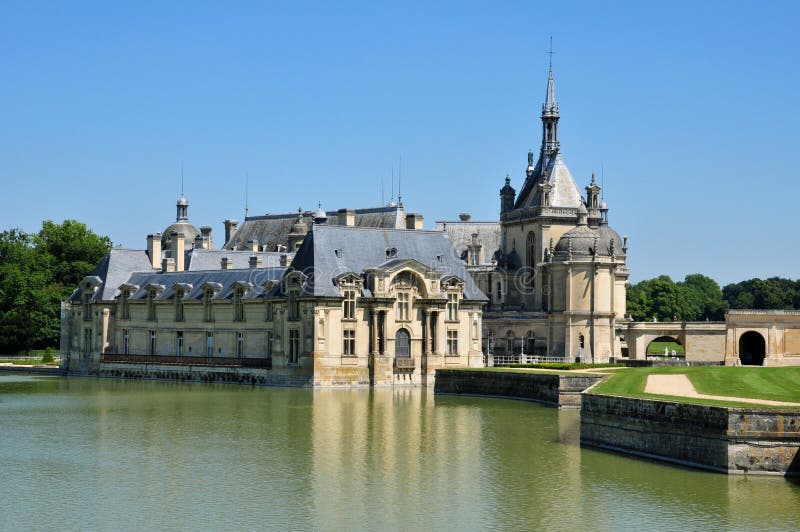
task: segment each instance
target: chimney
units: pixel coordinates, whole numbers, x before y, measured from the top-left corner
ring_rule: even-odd
[[[175,260],[172,258],[164,258],[161,263],[162,272],[175,272]]]
[[[158,269],[161,265],[161,233],[147,235],[147,253],[150,259],[151,263],[153,269]]]
[[[249,257],[249,267],[252,269],[262,268],[263,266],[263,260],[261,256],[254,255]]]
[[[223,257],[221,260],[221,269],[226,270],[228,270],[233,268],[233,262],[232,258],[228,257]]]
[[[175,271],[181,272],[184,271],[184,234],[173,230],[170,234],[171,240],[171,255],[175,262]]]
[[[204,249],[213,249],[212,232],[212,226],[200,226],[201,235],[203,236],[203,243]]]
[[[279,261],[279,265],[283,267],[287,266],[288,260],[287,254],[281,254]]]
[[[470,213],[466,212],[461,212],[463,213],[459,213],[459,217],[460,221],[465,222],[469,221],[471,220],[471,216]]]
[[[406,229],[413,230],[423,230],[423,218],[422,214],[418,213],[407,213],[405,219],[406,225]]]
[[[229,220],[224,220],[225,234],[225,244],[229,243],[235,233],[238,226],[238,220],[227,219]]]
[[[202,235],[197,235],[194,240],[194,249],[205,249],[204,239]]]
[[[248,246],[251,252],[255,253],[259,251],[259,243],[257,239],[253,239],[253,240],[248,241]]]
[[[351,227],[355,225],[355,214],[354,210],[350,209],[342,208],[337,211],[337,217],[338,225],[345,226],[351,226]]]

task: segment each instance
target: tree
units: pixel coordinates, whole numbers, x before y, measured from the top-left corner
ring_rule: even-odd
[[[723,293],[718,283],[712,279],[699,273],[687,275],[682,284],[685,289],[689,298],[692,302],[692,306],[699,309],[698,315],[694,319],[719,321],[724,319],[724,313],[727,308],[727,304],[723,297]]]
[[[45,221],[40,232],[33,236],[17,229],[0,232],[0,352],[28,351],[33,348],[57,345],[60,329],[60,302],[68,297],[82,278],[90,273],[108,250],[109,239],[95,234],[82,223],[72,220],[67,220],[61,224]]]

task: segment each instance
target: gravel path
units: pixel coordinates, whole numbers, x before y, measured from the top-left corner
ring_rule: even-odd
[[[716,400],[779,406],[800,406],[800,403],[785,402],[737,397],[710,395],[698,393],[686,375],[680,374],[674,375],[649,375],[647,381],[644,393]]]

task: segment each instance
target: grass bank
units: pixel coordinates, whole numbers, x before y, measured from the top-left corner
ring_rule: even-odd
[[[698,392],[703,394],[800,403],[800,367],[713,367],[677,367],[631,368],[618,371],[593,388],[591,392],[649,399],[663,399],[690,403],[755,408],[776,408],[771,406],[729,401],[720,401],[674,396],[665,396],[644,393],[647,377],[654,374],[685,374]]]

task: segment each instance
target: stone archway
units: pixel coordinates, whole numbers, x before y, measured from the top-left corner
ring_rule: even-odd
[[[764,338],[760,333],[753,331],[749,331],[742,334],[739,339],[739,360],[742,365],[754,365],[759,366],[763,365],[766,352],[766,344]]]
[[[678,335],[663,335],[655,338],[650,341],[645,348],[645,352],[647,356],[665,356],[664,348],[667,348],[669,355],[675,350],[677,355],[681,356],[685,356],[685,349]]]

